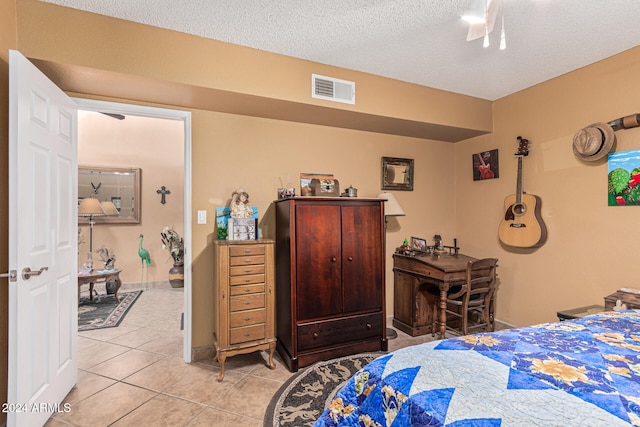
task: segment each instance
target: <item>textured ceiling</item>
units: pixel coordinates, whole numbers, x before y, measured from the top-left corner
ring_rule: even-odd
[[[460,18],[470,0],[324,0],[318,1],[283,0],[44,0],[52,3],[277,53],[486,99],[494,100],[631,48],[640,45],[640,0],[503,0],[507,50],[499,51],[500,22],[491,34],[491,46],[482,48],[482,38],[466,42],[468,27]]]

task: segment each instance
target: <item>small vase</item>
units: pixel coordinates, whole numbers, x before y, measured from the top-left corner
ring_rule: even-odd
[[[184,285],[184,267],[183,263],[175,263],[169,271],[169,280],[172,288],[182,288]]]

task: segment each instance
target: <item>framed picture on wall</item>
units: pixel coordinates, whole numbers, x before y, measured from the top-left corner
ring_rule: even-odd
[[[472,154],[473,178],[474,181],[491,179],[500,177],[499,176],[498,149],[491,150]]]
[[[381,184],[381,188],[384,190],[403,190],[412,191],[413,189],[414,175],[414,159],[387,157],[382,157]]]

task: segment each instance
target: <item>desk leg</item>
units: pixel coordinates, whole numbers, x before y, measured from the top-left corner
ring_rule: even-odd
[[[89,282],[89,288],[90,296],[89,300],[92,301],[93,301],[93,294],[94,284],[93,282]]]
[[[118,273],[114,278],[115,283],[116,287],[115,288],[114,297],[117,303],[119,303],[118,290],[120,289],[121,285],[122,284]]]
[[[440,339],[445,339],[446,323],[447,316],[446,313],[447,306],[446,299],[447,299],[448,285],[445,290],[444,286],[440,288],[440,305],[439,313],[440,333]]]

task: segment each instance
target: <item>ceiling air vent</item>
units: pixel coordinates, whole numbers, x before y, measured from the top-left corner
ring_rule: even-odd
[[[355,104],[355,82],[348,81],[314,74],[312,74],[312,97],[315,98],[339,102],[351,104]]]

